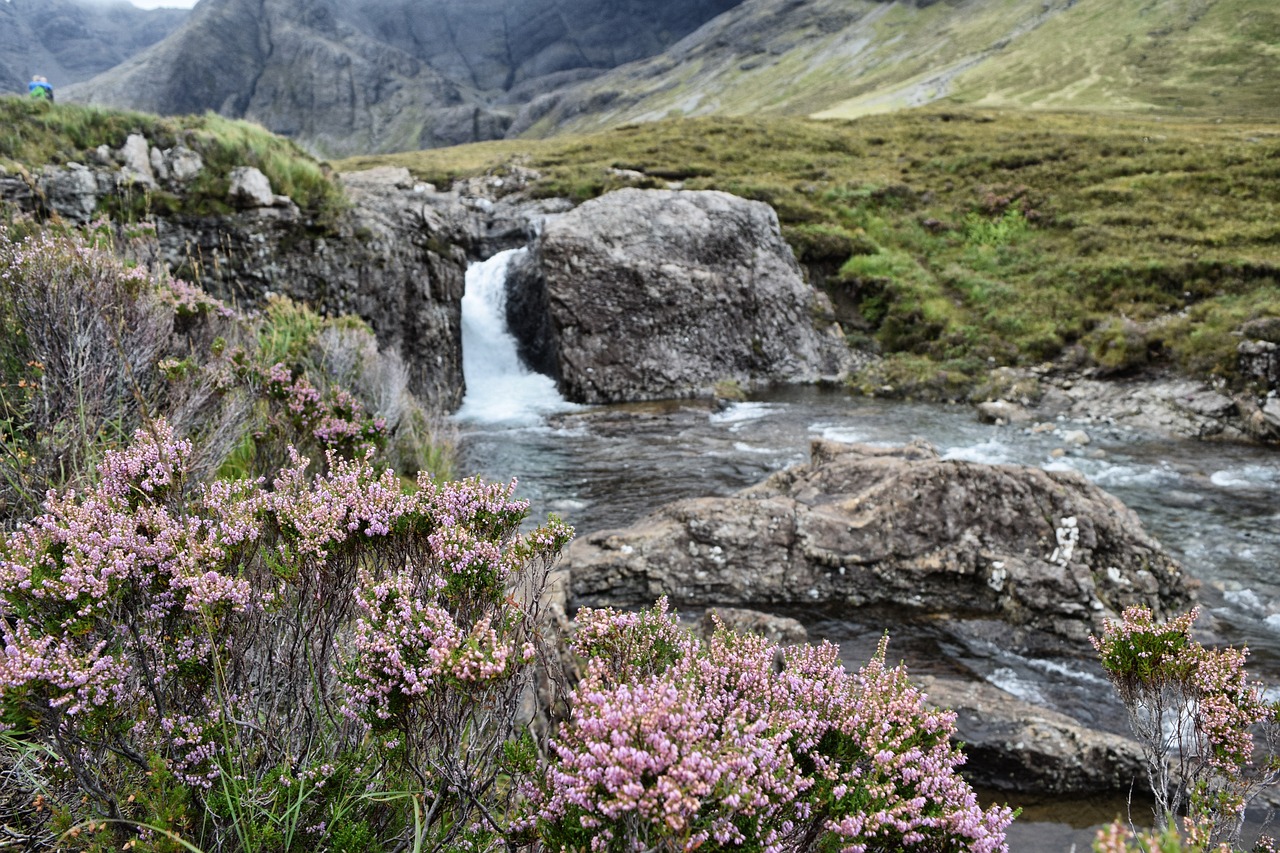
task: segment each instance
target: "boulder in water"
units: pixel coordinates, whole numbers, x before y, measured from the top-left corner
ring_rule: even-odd
[[[508,322],[521,345],[521,356],[536,369],[557,378],[561,391],[573,402],[594,403],[647,400],[709,394],[718,381],[734,380],[746,386],[777,382],[810,382],[838,376],[847,365],[848,353],[825,296],[806,284],[770,206],[723,193],[624,189],[600,197],[547,222],[525,262],[513,270],[509,283]]]
[[[986,616],[1078,641],[1099,630],[1104,615],[1140,603],[1162,614],[1186,606],[1192,584],[1128,508],[1075,472],[941,460],[933,448],[921,442],[891,449],[814,441],[810,463],[779,472],[761,484],[728,497],[689,499],[668,504],[629,528],[595,533],[579,539],[567,550],[572,604],[642,606],[665,594],[679,606],[744,606],[815,605],[832,608],[880,605],[904,607],[916,612]]]

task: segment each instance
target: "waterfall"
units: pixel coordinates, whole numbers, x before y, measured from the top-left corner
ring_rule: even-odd
[[[462,308],[463,371],[467,393],[456,416],[459,420],[478,423],[521,425],[539,423],[545,414],[574,407],[559,395],[554,379],[531,371],[520,362],[515,338],[508,329],[505,312],[507,271],[511,262],[528,250],[522,248],[501,252],[485,261],[468,266]]]

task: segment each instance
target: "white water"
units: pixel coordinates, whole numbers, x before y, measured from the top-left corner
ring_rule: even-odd
[[[508,331],[505,309],[506,296],[505,285],[509,264],[527,249],[517,249],[502,252],[483,262],[473,264],[467,269],[462,309],[463,370],[467,393],[456,416],[461,421],[481,424],[534,426],[541,423],[545,414],[575,408],[562,398],[550,377],[530,371],[519,360],[516,340]]]

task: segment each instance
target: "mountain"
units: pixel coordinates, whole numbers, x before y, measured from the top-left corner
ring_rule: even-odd
[[[530,103],[512,130],[535,135],[597,129],[625,122],[681,115],[812,115],[825,118],[844,118],[944,100],[974,105],[1213,115],[1276,115],[1275,85],[1280,79],[1280,6],[1271,0],[917,0],[908,3],[871,0],[747,0],[663,53]]]
[[[119,66],[66,92],[71,98],[168,114],[212,110],[258,122],[327,155],[416,149],[521,135],[543,136],[679,115],[806,115],[848,117],[942,100],[976,105],[1209,115],[1275,115],[1275,81],[1280,80],[1280,6],[1272,0],[203,0],[177,31]]]
[[[210,110],[255,121],[327,154],[432,147],[504,136],[521,103],[547,91],[660,51],[740,0],[352,0],[202,0],[179,31],[111,71],[67,92],[74,99],[167,114]]]
[[[47,77],[61,95],[61,86],[87,79],[112,68],[140,50],[160,41],[177,29],[190,13],[186,10],[174,9],[142,10],[123,0],[0,0],[0,91],[25,92],[27,83],[36,73]]]

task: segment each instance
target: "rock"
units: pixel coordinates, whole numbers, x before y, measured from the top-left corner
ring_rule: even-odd
[[[119,239],[116,245],[139,262],[169,268],[176,277],[197,283],[215,295],[245,307],[256,307],[271,292],[307,303],[324,315],[360,315],[376,331],[379,348],[398,350],[409,371],[409,387],[425,405],[441,415],[458,407],[462,394],[460,301],[464,290],[465,254],[450,244],[450,235],[423,217],[421,194],[389,184],[375,182],[348,188],[349,208],[324,225],[309,219],[285,196],[269,196],[268,206],[220,216],[155,215],[155,240]],[[28,212],[54,213],[81,224],[96,218],[102,198],[115,191],[119,173],[112,168],[94,169],[71,163],[66,168],[46,167],[31,186],[19,176],[0,177],[0,199]],[[198,156],[178,146],[163,154],[174,179],[196,174],[203,166]]]
[[[402,167],[383,166],[360,171],[340,173],[338,177],[341,184],[344,188],[356,188],[366,191],[376,191],[382,188],[411,189],[416,185],[408,168]]]
[[[152,170],[157,179],[162,182],[168,182],[170,175],[169,170],[162,151],[157,147],[151,147],[149,157]]]
[[[1023,406],[1003,400],[978,403],[976,407],[980,421],[984,423],[1019,424],[1031,423],[1034,419],[1031,413]]]
[[[815,329],[815,318],[831,313],[827,298],[806,284],[770,206],[723,193],[625,189],[600,197],[548,222],[523,263],[513,269],[509,282],[507,317],[528,365],[557,379],[562,393],[574,402],[593,403],[643,400],[709,394],[717,381],[734,380],[745,386],[776,382],[810,382],[839,375],[849,355],[836,326]]]
[[[44,196],[47,207],[66,220],[82,225],[86,224],[95,218],[99,197],[102,192],[97,173],[81,164],[71,163],[64,169],[45,167],[39,175],[38,185]]]
[[[1236,413],[1236,402],[1231,398],[1216,391],[1208,389],[1200,389],[1181,398],[1175,398],[1174,404],[1192,413],[1206,417],[1220,419],[1229,417]]]
[[[269,180],[261,171],[254,167],[237,167],[230,172],[229,179],[228,200],[240,208],[271,207],[275,204],[275,197]]]
[[[1280,387],[1280,344],[1266,340],[1247,340],[1241,342],[1237,347],[1239,371],[1244,378],[1258,382],[1268,390],[1275,390]]]
[[[1078,446],[1086,446],[1091,443],[1091,438],[1088,433],[1083,430],[1069,430],[1063,434],[1062,439],[1065,443]]]
[[[699,631],[703,637],[708,637],[713,633],[716,618],[727,628],[738,633],[749,633],[762,636],[768,641],[782,645],[794,645],[808,642],[808,632],[798,620],[743,608],[715,607],[706,610],[699,624]]]
[[[204,165],[202,159],[198,153],[182,145],[164,151],[164,161],[167,167],[171,179],[179,184],[184,184],[195,178],[202,170]]]
[[[1280,317],[1263,317],[1247,321],[1241,325],[1239,332],[1245,339],[1280,344]]]
[[[130,134],[120,152],[121,166],[121,180],[126,185],[133,184],[140,185],[148,189],[153,189],[157,186],[150,159],[150,147],[146,138],[140,134]]]
[[[1100,629],[1103,615],[1140,603],[1164,614],[1186,605],[1192,585],[1129,509],[1075,472],[939,460],[933,447],[920,443],[892,449],[814,441],[810,463],[775,474],[763,483],[729,497],[685,500],[666,505],[629,528],[588,534],[567,549],[571,600],[578,605],[643,606],[666,594],[678,606],[802,605],[897,606],[921,612],[982,614],[1077,641]]]
[[[973,785],[997,791],[1036,793],[1052,795],[1101,793],[1126,790],[1146,778],[1140,745],[1131,738],[1090,728],[1069,716],[1021,700],[987,683],[915,675],[911,678],[927,695],[929,704],[957,712],[955,739],[963,744],[967,760],[961,772]]]

